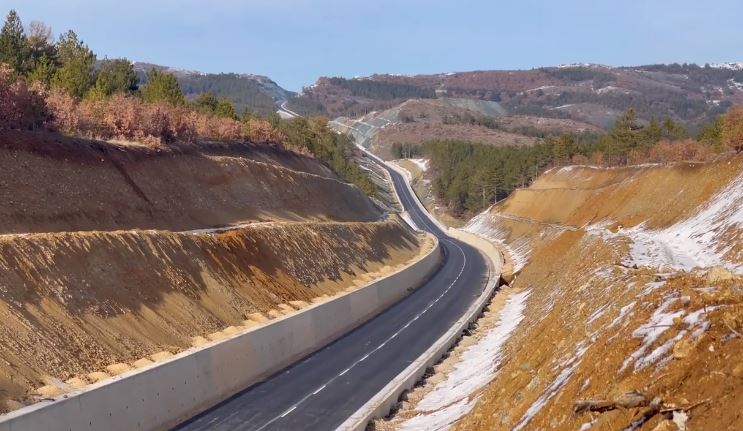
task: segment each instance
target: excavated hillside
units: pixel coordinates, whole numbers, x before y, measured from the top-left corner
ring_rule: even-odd
[[[465,229],[486,237],[503,247],[517,272],[514,282],[500,291],[477,327],[423,385],[407,396],[396,417],[377,423],[377,429],[538,430],[743,430],[743,399],[740,395],[743,370],[743,157],[737,156],[705,164],[653,165],[615,169],[568,167],[547,172],[535,182],[472,220]]]
[[[3,170],[0,209],[4,222],[0,227],[0,412],[14,410],[44,397],[55,396],[229,335],[361,286],[400,267],[431,248],[430,241],[413,232],[394,216],[385,218],[360,190],[343,182],[314,159],[269,146],[203,144],[156,150],[130,144],[116,144],[64,138],[49,134],[1,132],[0,161]]]
[[[152,149],[140,145],[110,143],[62,137],[55,134],[0,131],[0,204],[1,232],[12,233],[127,229],[131,228],[181,230],[221,226],[237,222],[283,220],[372,221],[380,215],[368,198],[354,188],[341,183],[330,170],[313,159],[266,145],[249,145],[204,144]]]

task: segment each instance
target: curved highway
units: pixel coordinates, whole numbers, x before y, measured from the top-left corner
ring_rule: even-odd
[[[417,226],[439,237],[444,256],[442,266],[426,283],[401,301],[346,335],[263,382],[252,386],[175,428],[181,430],[328,430],[335,429],[362,406],[413,361],[422,354],[457,321],[480,295],[485,287],[488,275],[487,265],[480,253],[472,247],[451,238],[441,231],[415,203],[400,174],[386,167],[390,173],[402,203]]]

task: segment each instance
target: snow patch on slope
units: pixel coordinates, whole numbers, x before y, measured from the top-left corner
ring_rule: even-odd
[[[726,188],[716,195],[694,215],[665,229],[657,230],[648,230],[641,224],[629,229],[620,229],[616,234],[605,229],[606,224],[596,224],[587,229],[590,233],[598,234],[607,239],[627,236],[631,240],[630,254],[624,263],[630,265],[657,267],[667,266],[675,269],[688,271],[698,267],[722,266],[736,273],[743,274],[743,265],[725,261],[723,257],[735,244],[722,244],[720,238],[728,228],[743,228],[743,174],[729,184]]]
[[[577,346],[575,354],[564,363],[565,368],[562,371],[555,379],[540,395],[528,409],[513,429],[513,431],[518,431],[524,428],[559,390],[565,385],[581,362],[583,356],[589,347],[584,341]]]
[[[472,409],[479,397],[471,397],[474,393],[489,383],[495,376],[499,368],[503,352],[502,347],[524,317],[525,303],[530,294],[528,290],[512,295],[507,301],[500,313],[498,323],[483,338],[463,352],[459,361],[451,373],[419,402],[415,409],[421,413],[401,424],[400,430],[445,430]]]
[[[471,219],[462,230],[478,235],[501,245],[509,254],[514,264],[513,272],[516,272],[523,268],[528,261],[528,257],[530,252],[530,248],[526,239],[514,241],[510,246],[505,244],[505,240],[508,234],[507,232],[500,229],[497,218],[491,212],[491,207]]]
[[[408,159],[415,164],[424,172],[428,170],[429,166],[429,160],[427,159],[423,159],[420,158],[416,159]]]
[[[642,339],[642,345],[625,359],[619,372],[623,371],[633,364],[635,370],[641,369],[664,360],[675,344],[690,332],[692,338],[696,339],[709,329],[710,323],[703,317],[720,306],[708,306],[687,314],[686,308],[682,308],[675,311],[666,311],[677,302],[688,303],[690,297],[682,297],[672,296],[666,298],[664,302],[655,310],[648,321],[633,331],[632,336],[636,338]],[[662,337],[665,332],[677,326],[676,321],[686,326],[674,336],[664,342],[659,346],[653,348],[654,344]]]
[[[743,62],[725,62],[721,63],[718,63],[710,64],[710,67],[714,68],[732,70],[736,70],[738,71],[743,70]]]

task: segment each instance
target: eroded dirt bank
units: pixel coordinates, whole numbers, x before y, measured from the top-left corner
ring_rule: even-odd
[[[269,145],[200,143],[151,149],[135,143],[106,143],[45,133],[1,131],[0,140],[0,301],[0,414],[156,361],[188,348],[213,341],[359,286],[399,268],[431,247],[395,217],[381,219],[381,211],[357,188],[342,182],[330,170],[312,158]]]
[[[370,221],[378,218],[379,212],[357,188],[340,182],[331,171],[313,159],[267,145],[235,144],[203,144],[152,149],[139,145],[125,145],[62,137],[56,134],[2,131],[0,135],[0,217],[0,233],[52,232],[61,231],[137,229],[183,230],[218,226],[245,221],[296,220]]]
[[[649,166],[622,169],[564,168],[546,173],[531,188],[523,190],[472,220],[466,228],[495,240],[507,248],[516,267],[521,269],[511,288],[505,290],[475,332],[427,384],[413,394],[400,417],[377,425],[382,430],[393,424],[395,429],[520,430],[737,430],[743,428],[743,397],[740,392],[743,375],[743,261],[741,255],[743,227],[743,159],[739,157],[703,165]]]
[[[0,237],[0,356],[4,363],[0,370],[0,394],[7,410],[32,401],[39,387],[76,378],[88,382],[97,378],[88,374],[94,372],[112,372],[105,367],[119,363],[131,364],[160,351],[177,352],[206,340],[221,337],[215,332],[250,324],[246,320],[275,317],[300,306],[322,295],[331,295],[365,281],[408,261],[419,253],[419,239],[395,220],[374,223],[275,223],[259,224],[223,233],[173,233],[158,231],[132,231],[38,234]]]

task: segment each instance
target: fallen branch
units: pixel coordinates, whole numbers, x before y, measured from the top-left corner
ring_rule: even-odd
[[[574,413],[595,412],[602,413],[618,409],[629,409],[643,407],[648,407],[644,411],[634,418],[623,431],[634,431],[638,429],[656,415],[658,414],[670,416],[672,412],[687,412],[703,404],[710,402],[711,400],[707,399],[685,406],[679,406],[672,404],[665,404],[662,399],[656,397],[651,400],[644,394],[639,391],[633,390],[622,395],[613,401],[605,400],[581,400],[576,402],[574,408]]]
[[[723,322],[728,329],[739,338],[743,338],[743,335],[742,335],[728,324],[725,320],[726,319],[722,319]]]
[[[707,403],[711,401],[709,398],[704,400],[697,402],[687,406],[676,406],[672,405],[666,406],[660,410],[660,413],[668,413],[676,411],[683,411],[687,412],[703,404]]]
[[[650,402],[646,395],[638,391],[630,391],[611,401],[609,400],[581,400],[576,402],[574,408],[574,413],[581,413],[589,411],[602,413],[608,411],[615,410],[619,408],[626,409],[648,406]]]
[[[648,409],[644,412],[636,419],[631,422],[623,431],[634,431],[638,429],[653,417],[661,411],[662,401],[660,398],[656,397],[648,404]]]

